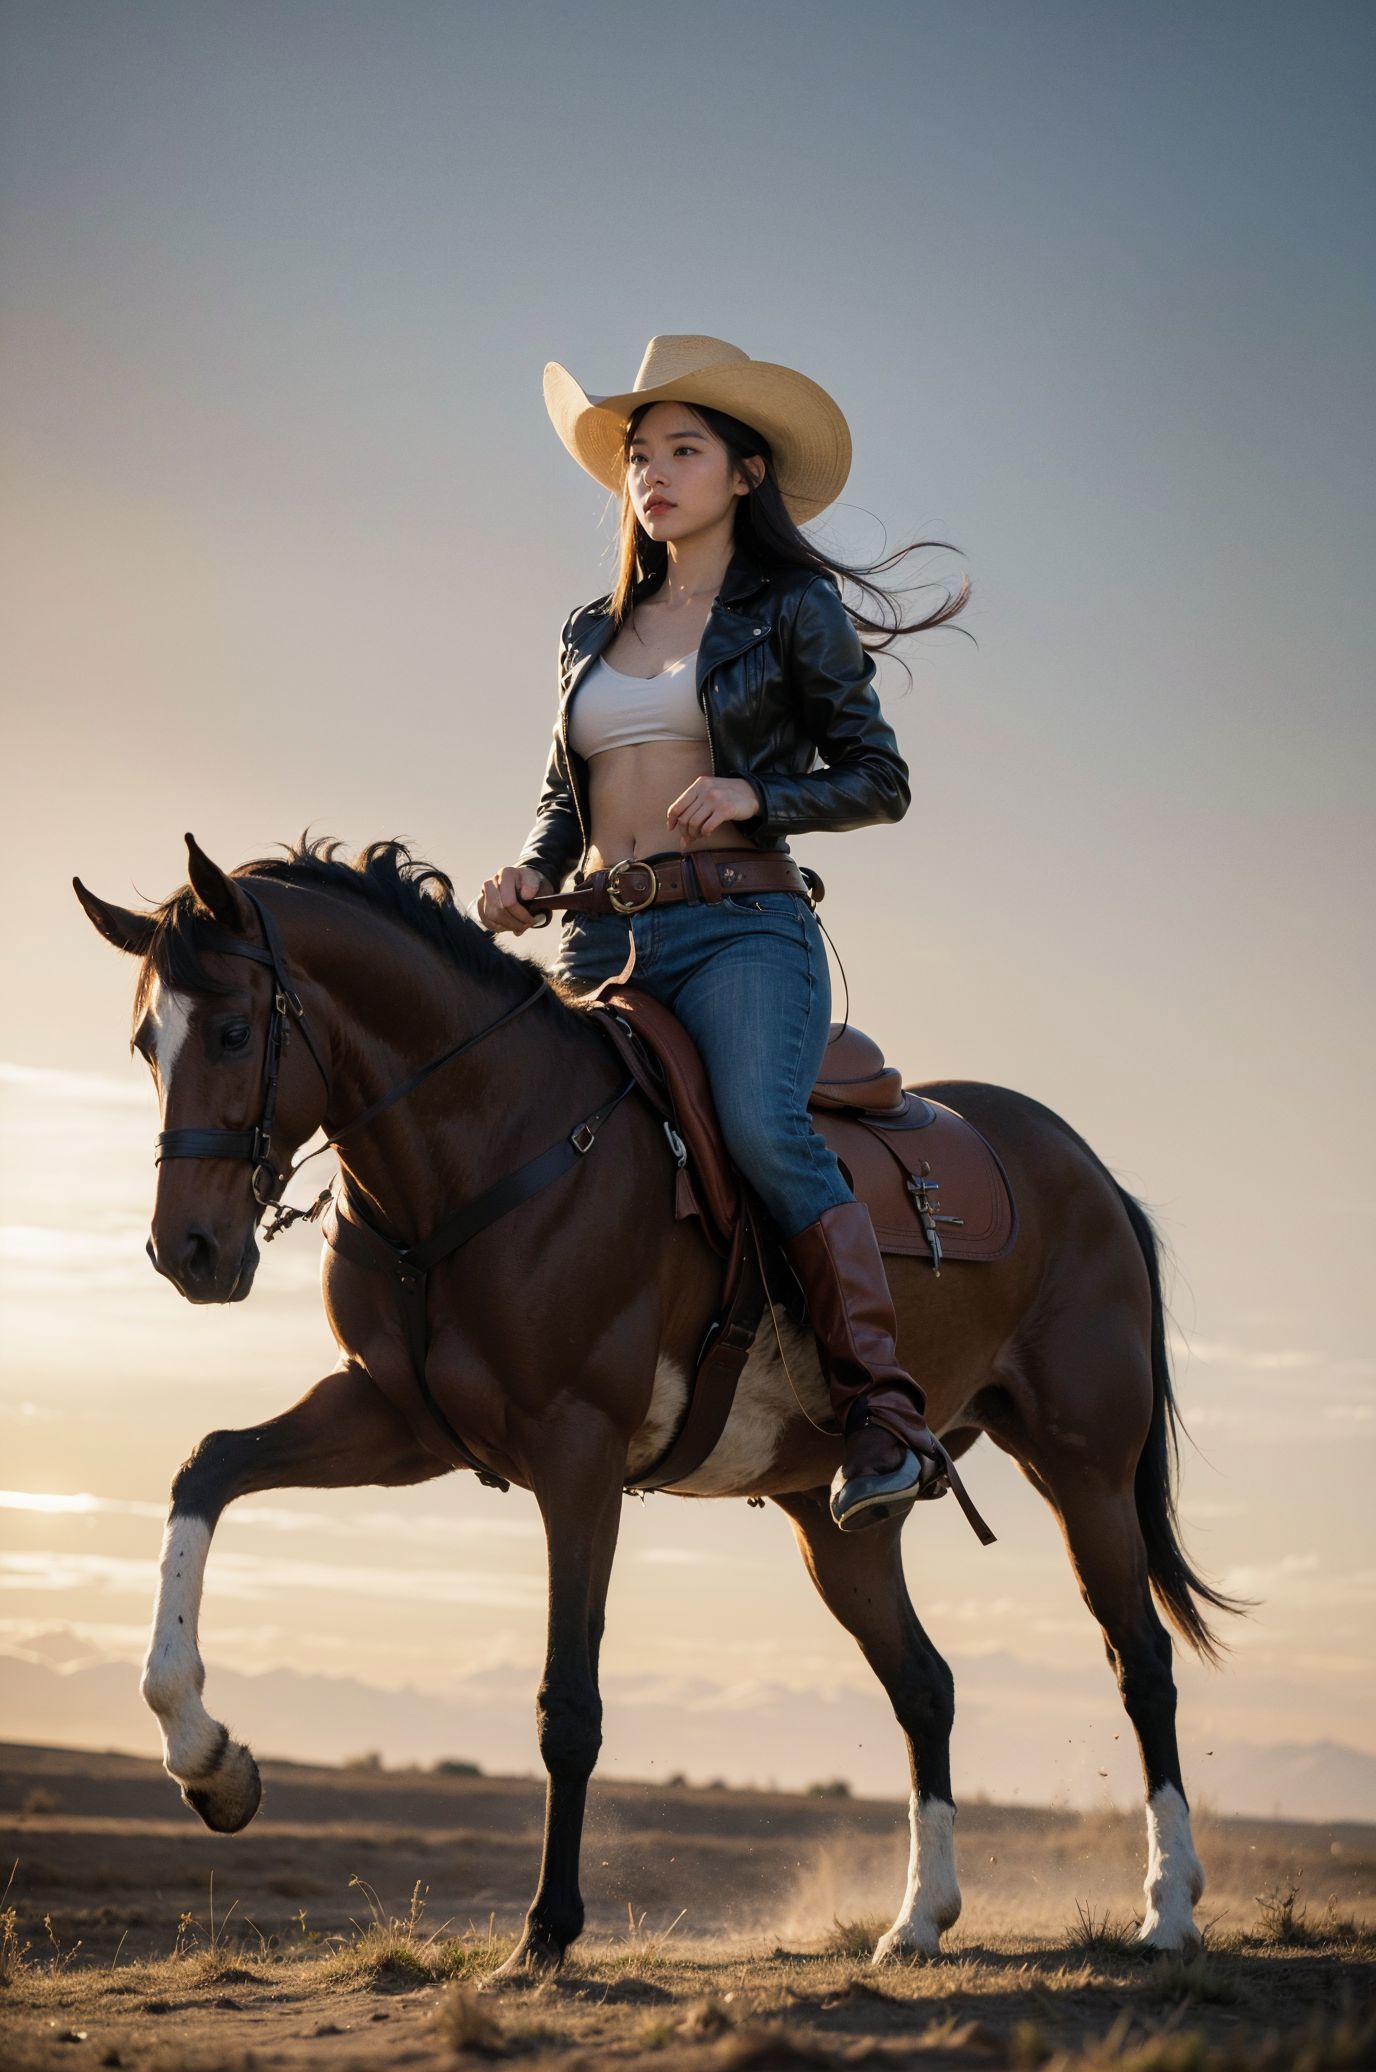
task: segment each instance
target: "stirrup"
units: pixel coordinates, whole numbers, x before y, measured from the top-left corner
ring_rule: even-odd
[[[838,1468],[831,1487],[829,1510],[834,1523],[843,1531],[857,1531],[906,1514],[923,1491],[924,1478],[931,1489],[936,1477],[927,1477],[923,1459],[911,1447],[905,1447],[897,1468],[881,1475],[859,1475],[846,1478],[843,1470]],[[944,1487],[934,1493],[944,1494]]]
[[[906,1447],[904,1460],[889,1475],[845,1479],[839,1468],[831,1486],[830,1514],[840,1530],[856,1530],[904,1513],[918,1501],[944,1496],[950,1489],[981,1545],[991,1545],[997,1539],[969,1496],[953,1460],[941,1440],[932,1434],[932,1452],[920,1455]],[[840,1500],[849,1488],[857,1492],[848,1503]]]

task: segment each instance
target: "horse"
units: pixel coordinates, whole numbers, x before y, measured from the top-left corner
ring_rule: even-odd
[[[350,860],[319,839],[225,872],[187,835],[189,882],[151,913],[113,906],[72,881],[87,915],[105,940],[139,959],[132,1044],[150,1064],[162,1116],[148,1257],[192,1303],[243,1301],[255,1281],[260,1220],[279,1199],[290,1161],[319,1130],[337,1150],[341,1186],[394,1259],[475,1200],[488,1206],[426,1277],[420,1358],[396,1282],[344,1248],[326,1248],[321,1286],[339,1363],[278,1417],[206,1435],[174,1477],[142,1694],[160,1722],[166,1770],[209,1829],[232,1834],[253,1818],[262,1792],[255,1759],[206,1711],[196,1625],[212,1533],[227,1504],[267,1489],[413,1485],[459,1469],[534,1493],[547,1539],[549,1630],[536,1716],[548,1793],[536,1892],[504,1974],[555,1970],[584,1926],[578,1867],[587,1788],[602,1743],[598,1659],[623,1492],[672,1439],[720,1289],[721,1262],[690,1218],[675,1218],[661,1119],[620,1080],[622,1063],[570,985],[506,948],[455,904],[450,879],[395,841],[373,843]],[[957,1459],[983,1435],[1009,1455],[1053,1510],[1139,1744],[1149,1855],[1138,1941],[1151,1952],[1197,1947],[1193,1910],[1204,1888],[1179,1761],[1171,1641],[1161,1614],[1207,1660],[1222,1651],[1203,1609],[1242,1610],[1191,1567],[1179,1534],[1177,1428],[1154,1223],[1070,1125],[1031,1097],[982,1081],[932,1081],[913,1088],[969,1117],[999,1154],[1019,1209],[1018,1239],[1005,1259],[932,1275],[918,1258],[888,1260],[902,1356],[926,1390],[929,1421]],[[786,1312],[754,1340],[721,1441],[676,1495],[773,1501],[789,1518],[813,1585],[880,1679],[906,1741],[911,1778],[907,1890],[872,1959],[933,1957],[960,1912],[950,1758],[954,1678],[912,1608],[900,1556],[901,1518],[849,1535],[832,1524],[826,1494],[840,1454],[814,1336]]]

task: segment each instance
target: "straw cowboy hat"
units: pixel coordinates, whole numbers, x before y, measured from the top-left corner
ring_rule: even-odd
[[[743,421],[768,439],[783,500],[796,524],[816,516],[841,493],[849,472],[852,448],[847,422],[834,400],[810,378],[782,365],[754,360],[733,344],[707,336],[661,335],[650,340],[631,391],[607,395],[588,394],[563,365],[550,361],[544,371],[544,396],[549,416],[568,451],[585,470],[608,489],[620,492],[624,477],[622,450],[628,419],[638,406],[663,399],[715,407]]]

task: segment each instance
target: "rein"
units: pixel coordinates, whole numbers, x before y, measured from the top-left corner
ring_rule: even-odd
[[[309,1155],[282,1171],[271,1156],[282,1062],[295,1021],[330,1096],[331,1076],[309,1026],[301,996],[291,986],[280,936],[269,911],[243,882],[238,886],[258,916],[264,945],[253,944],[212,923],[205,929],[215,950],[264,965],[272,974],[273,1000],[265,1047],[263,1101],[259,1123],[252,1129],[182,1128],[160,1132],[155,1141],[155,1164],[171,1158],[247,1159],[253,1162],[253,1196],[274,1217],[263,1233],[265,1243],[297,1220],[314,1220],[332,1203],[335,1215],[325,1226],[326,1241],[355,1263],[389,1276],[397,1287],[405,1335],[420,1396],[448,1445],[484,1484],[506,1491],[511,1485],[469,1449],[431,1390],[426,1371],[429,1332],[426,1301],[428,1273],[482,1230],[585,1159],[601,1126],[639,1082],[629,1074],[617,1091],[548,1148],[487,1187],[413,1246],[397,1242],[369,1225],[344,1185],[341,1201],[328,1186],[309,1209],[295,1209],[280,1202],[284,1188],[305,1163],[371,1123],[471,1047],[510,1022],[545,992],[545,982],[537,972],[535,989],[477,1032],[464,1038],[377,1098]]]
[[[155,1165],[173,1158],[248,1159],[253,1163],[252,1189],[258,1204],[275,1212],[263,1234],[265,1243],[298,1220],[313,1220],[321,1213],[333,1190],[326,1188],[308,1210],[281,1204],[281,1194],[305,1164],[372,1122],[472,1046],[508,1022],[534,1002],[544,990],[543,980],[522,1000],[473,1035],[464,1038],[379,1097],[339,1129],[331,1133],[318,1148],[283,1171],[272,1158],[272,1141],[282,1064],[294,1020],[330,1095],[331,1075],[312,1033],[299,993],[291,987],[280,935],[270,912],[247,886],[241,882],[238,888],[256,913],[264,938],[260,947],[211,922],[202,928],[213,950],[260,964],[272,972],[273,1000],[265,1048],[262,1110],[258,1124],[250,1129],[182,1128],[159,1132],[155,1140]]]

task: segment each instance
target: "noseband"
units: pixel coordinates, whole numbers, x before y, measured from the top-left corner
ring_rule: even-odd
[[[299,1029],[329,1095],[331,1083],[328,1067],[313,1034],[300,996],[291,983],[280,936],[270,912],[242,880],[236,887],[254,910],[262,933],[262,945],[251,942],[212,922],[202,924],[204,939],[212,950],[261,964],[272,974],[272,1006],[265,1045],[262,1110],[258,1124],[249,1129],[181,1128],[159,1132],[155,1140],[155,1164],[175,1158],[244,1159],[251,1162],[253,1195],[262,1208],[275,1208],[276,1219],[266,1236],[308,1212],[282,1208],[279,1200],[295,1169],[280,1169],[273,1155],[272,1142],[282,1064],[294,1022]],[[465,1038],[380,1097],[325,1140],[322,1151],[369,1123],[464,1051],[531,1005],[546,988],[539,979],[532,993],[473,1035]]]

